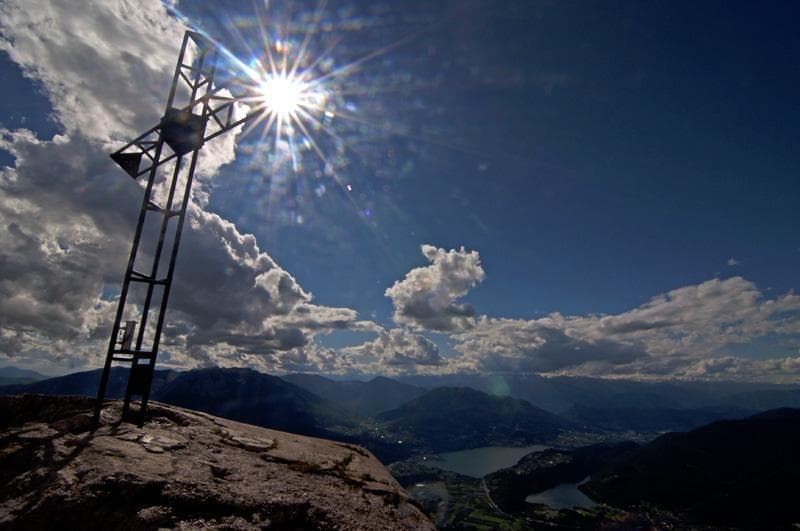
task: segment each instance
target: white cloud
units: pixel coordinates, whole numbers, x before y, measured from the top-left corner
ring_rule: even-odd
[[[92,332],[92,323],[99,324],[92,314],[94,307],[105,304],[99,297],[115,269],[120,275],[128,249],[127,238],[109,238],[110,234],[132,232],[124,222],[125,215],[134,214],[137,194],[109,181],[107,188],[98,184],[104,180],[95,177],[110,170],[104,153],[81,137],[59,137],[52,141],[37,141],[30,133],[6,133],[0,147],[7,149],[16,157],[17,168],[0,170],[0,225],[6,230],[0,231],[0,261],[3,273],[0,283],[0,314],[4,325],[40,332],[51,337],[77,339]],[[106,194],[116,194],[122,203],[119,208],[113,209]]]
[[[728,266],[733,267],[739,265],[741,262],[732,257],[731,257],[726,262]]]
[[[474,320],[474,310],[469,304],[457,304],[455,301],[484,279],[485,274],[480,262],[480,255],[475,251],[466,251],[463,247],[459,250],[453,249],[449,251],[425,244],[421,246],[422,253],[431,263],[427,266],[413,269],[407,273],[404,279],[396,282],[384,294],[393,301],[395,322],[412,326],[421,329],[444,331],[462,330],[471,327]]]

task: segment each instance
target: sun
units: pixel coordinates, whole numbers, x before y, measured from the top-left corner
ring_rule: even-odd
[[[292,63],[285,55],[277,61],[269,54],[267,60],[257,62],[252,72],[250,88],[259,118],[254,121],[251,128],[263,122],[262,140],[273,130],[276,150],[287,148],[290,152],[293,167],[299,167],[298,161],[299,151],[303,146],[313,148],[324,161],[325,157],[312,135],[314,131],[324,129],[324,117],[333,115],[331,101],[331,90],[322,78],[310,69],[301,69],[298,58]],[[285,45],[279,49],[283,54],[288,53],[289,47]],[[329,129],[327,134],[334,134]]]
[[[284,121],[294,118],[303,110],[307,110],[312,103],[310,100],[309,85],[299,78],[294,78],[282,73],[270,73],[258,84],[258,90],[263,100],[263,104],[266,112],[273,114]]]
[[[299,167],[299,150],[312,149],[325,161],[325,157],[312,134],[321,130],[333,135],[333,131],[328,128],[331,117],[336,115],[333,102],[334,90],[330,85],[330,73],[322,72],[317,69],[322,59],[313,59],[306,49],[307,43],[297,45],[291,41],[277,40],[273,42],[265,42],[264,51],[259,57],[254,58],[248,63],[237,61],[244,74],[244,86],[249,96],[239,99],[250,106],[251,111],[259,116],[249,124],[247,131],[263,124],[261,140],[265,139],[268,134],[273,133],[276,150],[290,149],[293,167]]]

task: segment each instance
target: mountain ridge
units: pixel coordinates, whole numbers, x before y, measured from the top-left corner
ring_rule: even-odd
[[[379,414],[376,418],[394,432],[434,453],[486,446],[520,446],[545,442],[553,440],[562,432],[574,427],[573,423],[519,399],[493,396],[468,387],[439,387],[395,409]]]

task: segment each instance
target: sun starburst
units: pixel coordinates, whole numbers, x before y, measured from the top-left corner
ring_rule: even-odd
[[[377,19],[339,12],[332,16],[327,15],[325,0],[319,0],[315,10],[284,11],[271,4],[256,8],[254,15],[226,21],[226,45],[203,32],[220,53],[217,75],[235,101],[234,114],[248,117],[240,133],[240,153],[246,156],[248,167],[261,177],[253,186],[266,185],[265,203],[259,203],[270,220],[284,218],[272,212],[287,212],[286,218],[298,223],[311,218],[321,198],[337,188],[343,192],[341,196],[366,222],[373,220],[374,206],[366,195],[370,189],[355,182],[362,174],[344,172],[345,168],[371,164],[382,153],[369,148],[388,135],[408,135],[408,130],[384,116],[387,106],[381,96],[384,92],[402,91],[409,80],[391,69],[391,63],[374,61],[410,39],[407,35],[383,47],[371,47],[369,39],[355,36],[371,30]],[[361,67],[370,62],[375,71],[367,76]]]
[[[284,74],[275,73],[270,75],[258,85],[258,89],[262,94],[267,112],[273,113],[285,120],[295,118],[300,110],[309,107],[308,95],[309,97],[308,84],[300,80],[292,78]]]
[[[254,94],[251,100],[260,113],[259,119],[253,124],[253,128],[260,124],[265,124],[263,137],[274,131],[276,148],[280,146],[282,141],[286,141],[292,150],[292,157],[296,158],[296,145],[313,146],[321,157],[323,156],[309,131],[322,128],[324,116],[333,114],[332,89],[328,87],[323,78],[314,68],[315,64],[307,65],[302,64],[307,60],[307,54],[302,46],[297,50],[283,40],[267,43],[266,52],[262,58],[255,61],[249,72],[249,88]],[[271,48],[280,56],[276,57]]]

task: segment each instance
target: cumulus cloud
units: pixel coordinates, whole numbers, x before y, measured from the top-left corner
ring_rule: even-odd
[[[454,302],[484,279],[485,275],[478,252],[452,249],[449,251],[426,244],[421,246],[422,254],[429,260],[430,265],[413,269],[407,273],[404,279],[396,282],[384,294],[393,301],[395,322],[411,326],[415,328],[440,331],[456,331],[470,328],[474,321],[475,310],[468,304],[461,304]]]
[[[56,345],[50,346],[46,340],[75,342],[75,349],[66,349],[80,357],[97,355],[83,350],[85,341],[99,339],[99,328],[110,328],[107,316],[113,316],[113,305],[101,297],[105,286],[115,276],[120,277],[129,248],[130,226],[125,224],[125,215],[135,215],[136,194],[110,182],[103,191],[98,177],[109,170],[105,154],[81,136],[40,141],[27,132],[4,133],[1,145],[16,157],[16,168],[0,170],[0,225],[6,230],[0,230],[0,311],[3,327],[17,331],[6,335],[0,349],[7,355],[36,359],[42,356],[55,356]],[[118,192],[122,202],[115,213],[105,194]],[[114,238],[109,235],[127,233],[124,238]]]
[[[315,336],[337,330],[374,331],[378,329],[374,323],[358,320],[356,311],[346,308],[337,308],[301,303],[286,314],[270,316],[258,325],[233,324],[222,321],[204,329],[192,324],[188,320],[179,318],[173,322],[167,335],[170,339],[164,350],[166,356],[162,361],[165,365],[186,368],[214,365],[225,366],[246,366],[267,372],[277,373],[294,372],[327,372],[331,373],[358,372],[358,368],[347,364],[338,351],[318,345],[315,341]]]
[[[485,277],[477,252],[438,249],[428,244],[421,247],[431,264],[411,271],[385,292],[394,304],[396,322],[420,329],[450,332],[459,356],[444,358],[436,372],[521,372],[545,374],[640,378],[776,379],[797,379],[798,348],[781,348],[769,353],[770,359],[753,359],[741,354],[732,354],[738,346],[747,346],[755,339],[769,336],[800,337],[800,297],[792,292],[767,299],[754,283],[741,277],[717,279],[678,288],[654,297],[639,307],[614,315],[565,316],[557,312],[539,319],[513,319],[476,316],[472,308],[455,302]],[[372,342],[350,350],[380,357],[374,352],[385,352],[391,339],[385,334]],[[382,359],[390,364],[385,354]]]
[[[361,372],[368,373],[410,373],[417,372],[420,368],[424,369],[444,365],[445,361],[440,355],[438,347],[431,341],[425,337],[401,328],[387,330],[381,330],[376,339],[359,345],[342,349],[348,359],[349,366]]]

